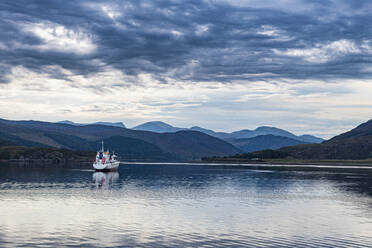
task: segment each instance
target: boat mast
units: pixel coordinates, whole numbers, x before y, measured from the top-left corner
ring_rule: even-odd
[[[101,151],[104,152],[104,141],[101,141],[102,145]]]

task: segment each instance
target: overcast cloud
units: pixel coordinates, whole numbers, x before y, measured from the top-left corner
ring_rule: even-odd
[[[372,27],[372,5],[369,1],[319,0],[281,0],[269,1],[247,0],[203,0],[180,1],[175,0],[133,1],[66,1],[0,0],[0,114],[2,118],[17,119],[39,119],[53,121],[68,119],[75,121],[121,121],[130,126],[145,121],[158,119],[180,126],[199,125],[208,128],[228,131],[265,125],[271,125],[288,129],[298,134],[309,133],[329,137],[369,119],[372,102]]]

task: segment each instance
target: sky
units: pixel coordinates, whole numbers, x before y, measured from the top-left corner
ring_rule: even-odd
[[[157,0],[147,1],[139,0],[73,1],[51,0],[47,1],[21,0],[14,1],[0,0],[0,118],[19,120],[24,119],[51,121],[71,120],[76,122],[119,121],[130,127],[148,121],[160,120],[181,127],[201,126],[219,131],[232,131],[265,125],[283,128],[298,134],[311,134],[328,138],[345,131],[371,118],[372,96],[372,2],[361,0],[267,0]]]

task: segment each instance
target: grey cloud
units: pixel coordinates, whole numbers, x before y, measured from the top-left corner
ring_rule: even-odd
[[[307,79],[311,78],[320,79],[367,78],[371,77],[371,70],[366,70],[372,62],[372,53],[341,53],[336,57],[322,63],[310,62],[300,56],[291,56],[275,53],[274,50],[285,52],[291,49],[310,49],[322,44],[326,45],[338,40],[348,40],[361,47],[364,40],[372,39],[372,32],[369,27],[372,19],[365,1],[355,1],[351,4],[346,1],[302,1],[298,4],[314,6],[307,13],[288,10],[249,6],[234,6],[227,2],[162,0],[154,1],[38,1],[34,0],[22,1],[0,1],[0,28],[2,32],[0,40],[8,49],[0,49],[0,80],[5,82],[12,67],[20,65],[34,71],[46,73],[52,77],[61,78],[65,77],[64,72],[47,67],[56,65],[80,75],[87,75],[101,71],[107,66],[117,68],[126,74],[135,76],[141,73],[150,73],[157,79],[164,82],[165,75],[184,81],[212,81],[229,82],[235,80],[269,80],[280,78]],[[79,54],[68,51],[39,50],[37,46],[45,44],[45,41],[21,28],[26,23],[54,23],[72,30],[84,29],[97,47],[94,51],[84,54]],[[105,4],[121,15],[111,19],[97,6],[101,4]],[[273,33],[261,33],[263,27],[271,27]],[[344,5],[343,12],[335,12],[340,2]],[[352,15],[345,13],[345,9],[359,14]]]

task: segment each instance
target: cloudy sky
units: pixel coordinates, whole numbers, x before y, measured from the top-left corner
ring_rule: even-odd
[[[121,121],[130,127],[145,121],[161,120],[177,126],[188,127],[195,125],[222,131],[229,131],[266,125],[287,129],[297,134],[309,133],[327,138],[346,130],[371,118],[372,96],[372,1],[354,0],[275,0],[271,1],[253,0],[152,0],[62,1],[0,0],[0,117],[10,119],[32,119],[49,121],[70,120],[78,122],[109,121]]]

